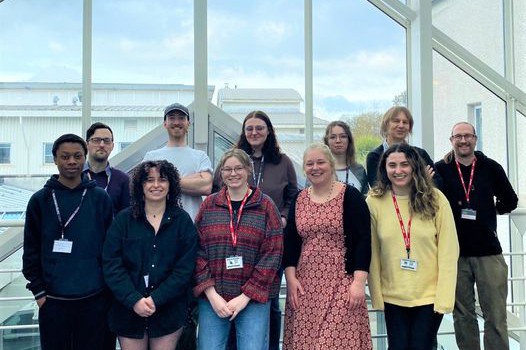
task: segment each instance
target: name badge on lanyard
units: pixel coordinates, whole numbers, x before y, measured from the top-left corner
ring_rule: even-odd
[[[395,194],[392,191],[392,198],[396,213],[398,218],[404,242],[405,248],[407,254],[407,258],[400,259],[400,268],[404,270],[413,271],[417,271],[418,265],[417,260],[410,258],[411,248],[411,229],[412,217],[410,217],[408,222],[407,231],[405,227],[397,201]]]
[[[87,191],[86,187],[83,192],[78,206],[73,212],[68,219],[65,224],[63,224],[58,203],[55,192],[56,191],[52,190],[52,195],[57,216],[58,221],[61,227],[61,238],[54,241],[53,248],[52,252],[61,253],[65,253],[69,254],[72,252],[72,248],[73,242],[69,240],[64,238],[64,233],[66,228],[77,214],[82,206],[83,200]]]
[[[471,169],[469,182],[467,188],[460,168],[460,162],[456,161],[457,170],[459,175],[460,181],[465,194],[466,201],[468,208],[461,209],[461,219],[470,220],[476,220],[476,210],[469,208],[470,204],[470,196],[473,183],[474,175],[475,168],[477,159],[475,157],[472,162],[472,167]]]
[[[66,239],[59,239],[54,241],[53,250],[51,251],[58,253],[68,253],[68,254],[72,252],[72,248],[73,242]]]
[[[404,259],[403,257],[400,261],[400,265],[401,269],[411,271],[417,271],[418,266],[418,262],[414,259]]]
[[[232,203],[229,193],[227,191],[227,201],[229,210],[230,218],[229,228],[232,240],[232,244],[235,251],[237,245],[238,231],[239,225],[244,207],[247,201],[248,197],[250,193],[250,188],[248,188],[241,203],[239,208],[236,222],[234,224],[234,219],[235,215],[233,210]],[[226,268],[227,270],[243,268],[243,257],[238,255],[225,258]]]
[[[466,208],[461,210],[461,219],[472,220],[476,220],[476,210]]]
[[[241,256],[232,256],[225,259],[226,263],[226,268],[227,270],[243,268],[243,257]]]

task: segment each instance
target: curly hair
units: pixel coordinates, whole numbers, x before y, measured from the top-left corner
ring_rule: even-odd
[[[348,139],[348,143],[346,151],[346,166],[356,165],[355,154],[356,153],[355,148],[354,139],[352,133],[348,124],[342,121],[332,121],[327,125],[324,136],[323,141],[325,145],[329,146],[329,138],[333,128],[337,126],[341,127],[344,131]]]
[[[139,164],[133,169],[130,184],[130,189],[132,213],[134,218],[138,218],[145,217],[145,203],[143,185],[147,178],[148,178],[150,169],[157,168],[162,178],[168,179],[169,183],[168,193],[166,199],[166,207],[181,207],[180,196],[181,196],[180,177],[179,172],[173,164],[165,160],[159,160],[157,161],[146,161]]]
[[[281,160],[282,155],[277,140],[274,129],[269,117],[265,112],[261,111],[253,111],[248,113],[243,122],[241,134],[237,143],[235,147],[243,150],[250,155],[254,152],[248,141],[245,132],[245,124],[249,119],[256,118],[264,121],[266,125],[269,132],[262,149],[263,156],[269,161],[274,164],[278,164]]]
[[[404,143],[405,144],[397,144],[393,145],[386,150],[381,158],[377,174],[377,180],[376,184],[369,193],[372,197],[382,197],[389,190],[391,190],[391,182],[388,177],[386,168],[387,158],[393,153],[399,152],[404,154],[412,169],[412,178],[410,196],[410,211],[411,215],[415,214],[419,214],[423,219],[428,220],[433,218],[438,210],[438,197],[435,191],[433,182],[426,169],[426,165],[414,147]]]

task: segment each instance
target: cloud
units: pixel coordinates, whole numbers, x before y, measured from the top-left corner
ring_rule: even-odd
[[[386,51],[377,51],[371,52],[362,50],[342,59],[314,60],[315,70],[314,74],[315,94],[322,97],[341,95],[351,101],[356,101],[376,99],[391,99],[406,88],[405,73],[405,53],[399,53],[394,50]]]
[[[65,51],[65,49],[64,45],[59,42],[55,41],[50,41],[48,44],[49,49],[54,53],[60,53]]]
[[[273,21],[264,21],[257,27],[256,31],[257,35],[261,41],[270,41],[276,43],[280,43],[287,37],[290,32],[290,28],[287,24],[283,22]]]

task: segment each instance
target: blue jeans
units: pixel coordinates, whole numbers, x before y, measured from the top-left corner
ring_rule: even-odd
[[[236,329],[237,347],[238,350],[268,350],[269,324],[270,302],[264,303],[250,302],[238,315],[234,320]],[[220,318],[214,311],[208,300],[199,299],[199,314],[198,347],[199,350],[225,350],[231,325],[229,318]]]

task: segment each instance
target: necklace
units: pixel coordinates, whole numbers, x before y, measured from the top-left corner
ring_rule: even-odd
[[[164,211],[156,213],[146,213],[146,216],[149,217],[153,217],[154,219],[158,217],[158,216],[162,216],[164,213]]]
[[[336,181],[332,181],[331,184],[331,186],[327,196],[325,200],[320,202],[322,203],[326,202],[330,200],[332,196],[334,185]],[[312,194],[312,186],[310,186],[308,192],[309,190],[309,196],[310,194],[311,198],[313,197]]]

